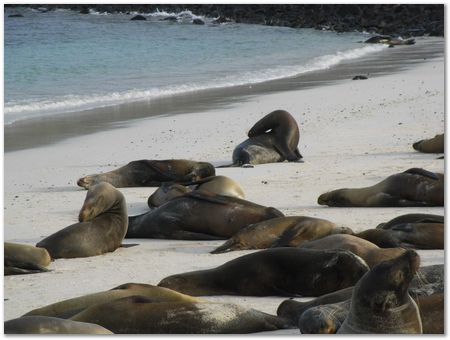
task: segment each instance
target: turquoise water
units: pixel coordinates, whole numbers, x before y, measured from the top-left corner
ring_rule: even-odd
[[[359,32],[340,34],[323,31],[231,23],[219,25],[212,24],[212,18],[198,17],[189,12],[177,13],[178,22],[162,21],[168,13],[146,13],[148,21],[130,21],[131,15],[94,13],[83,15],[73,11],[61,10],[44,13],[29,9],[21,9],[24,18],[9,18],[8,14],[18,11],[7,9],[5,13],[4,33],[5,91],[5,123],[42,115],[54,114],[122,103],[127,101],[146,100],[162,96],[206,89],[254,83],[296,75],[333,66],[341,61],[376,52],[385,47],[358,44],[368,36]],[[192,18],[202,18],[206,25],[192,25]]]

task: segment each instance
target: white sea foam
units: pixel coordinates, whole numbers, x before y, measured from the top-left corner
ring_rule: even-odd
[[[16,121],[38,116],[66,112],[70,112],[120,104],[122,103],[145,100],[149,100],[179,94],[187,94],[191,92],[213,89],[255,84],[273,80],[297,76],[306,73],[330,68],[346,60],[356,59],[375,52],[383,50],[387,46],[381,45],[370,45],[329,55],[317,57],[302,65],[293,65],[276,67],[268,69],[255,71],[243,72],[211,80],[210,82],[194,83],[179,85],[167,86],[159,88],[143,89],[138,89],[127,91],[104,94],[82,95],[76,96],[72,95],[60,97],[55,99],[35,102],[10,102],[5,104],[4,111],[4,121],[6,125],[10,124]]]

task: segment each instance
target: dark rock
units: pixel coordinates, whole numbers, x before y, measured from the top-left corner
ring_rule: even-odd
[[[161,20],[163,21],[167,21],[176,22],[178,20],[176,16],[169,16]]]
[[[213,24],[218,24],[231,22],[231,19],[228,18],[224,16],[218,16],[220,17],[212,21]]]
[[[202,20],[197,18],[193,20],[193,24],[198,25],[203,25],[206,23]]]
[[[17,17],[25,17],[21,14],[10,14],[12,15],[8,15],[8,17],[12,18]]]
[[[85,7],[83,8],[78,12],[81,14],[89,14],[90,12],[89,8]]]
[[[392,39],[391,36],[387,35],[379,35],[370,38],[363,42],[366,43],[379,43],[383,41],[390,41]]]
[[[138,20],[142,21],[143,20],[147,20],[144,16],[140,15],[136,15],[129,20]]]
[[[364,80],[369,79],[365,76],[361,75],[356,75],[358,76],[355,76],[351,79],[354,80]]]

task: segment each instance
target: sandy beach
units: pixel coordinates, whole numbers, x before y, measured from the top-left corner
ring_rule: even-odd
[[[246,138],[247,132],[256,121],[273,110],[284,109],[294,116],[300,128],[299,149],[304,159],[303,163],[283,163],[258,165],[253,168],[219,168],[216,174],[228,176],[239,182],[245,191],[246,199],[259,204],[276,207],[287,216],[302,215],[322,218],[348,226],[356,232],[371,228],[396,216],[408,213],[444,214],[444,207],[416,208],[333,208],[317,205],[317,197],[322,193],[337,188],[370,186],[393,174],[417,167],[444,173],[444,161],[435,154],[421,154],[412,149],[412,143],[421,139],[430,138],[444,131],[444,39],[440,39],[442,55],[417,62],[406,68],[396,68],[365,80],[353,81],[348,77],[318,86],[283,91],[249,94],[244,100],[230,99],[215,108],[210,105],[206,108],[195,107],[185,114],[168,114],[136,119],[130,122],[110,122],[111,129],[103,127],[88,134],[58,140],[52,143],[38,143],[36,147],[6,152],[4,158],[4,241],[34,244],[43,238],[75,222],[86,194],[85,190],[76,186],[77,179],[88,174],[110,171],[133,160],[179,158],[210,162],[216,166],[230,163],[233,148]],[[185,241],[142,239],[125,239],[124,244],[136,243],[140,245],[95,257],[57,260],[50,264],[48,273],[4,277],[4,320],[16,318],[32,309],[65,299],[109,289],[127,282],[135,282],[155,284],[168,275],[194,270],[211,268],[252,251],[238,251],[214,256],[208,253],[224,241]],[[213,296],[206,300],[233,302],[273,314],[284,297],[267,297]],[[147,198],[157,188],[121,188],[127,202],[129,215],[141,214],[148,210]],[[444,250],[418,250],[423,265],[444,263]],[[298,334],[298,328],[273,333]]]

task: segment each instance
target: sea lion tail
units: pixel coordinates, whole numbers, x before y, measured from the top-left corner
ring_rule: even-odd
[[[237,241],[233,239],[229,239],[224,243],[223,244],[212,251],[209,253],[213,254],[217,254],[229,252],[238,249],[235,247],[239,244],[238,243]]]

